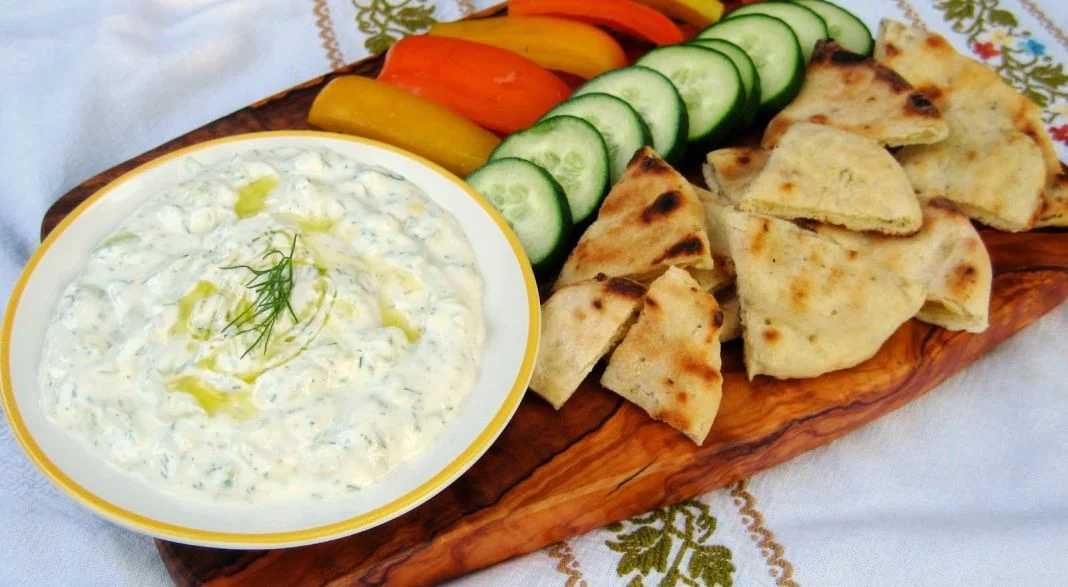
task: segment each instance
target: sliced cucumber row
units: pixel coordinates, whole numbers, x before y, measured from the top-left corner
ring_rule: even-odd
[[[638,112],[648,127],[651,134],[653,148],[668,161],[675,162],[680,159],[684,151],[689,122],[686,108],[677,90],[670,80],[655,70],[636,65],[604,73],[592,79],[576,90],[575,97],[591,93],[604,93],[620,98]]]
[[[589,93],[572,98],[559,105],[541,118],[543,120],[563,115],[575,116],[589,122],[601,135],[605,142],[608,152],[610,172],[610,182],[614,184],[621,178],[630,159],[636,151],[645,145],[652,144],[649,128],[640,115],[626,102],[612,95],[597,93]]]
[[[790,2],[772,1],[742,6],[726,15],[728,20],[748,15],[764,15],[780,19],[788,25],[796,35],[806,64],[810,61],[811,56],[818,41],[829,38],[828,28],[823,18],[816,12],[800,4]]]
[[[760,82],[760,102],[757,113],[758,117],[770,117],[791,101],[798,93],[802,83],[805,63],[797,36],[791,27],[781,19],[761,14],[748,14],[723,20],[703,30],[697,35],[697,39],[721,39],[735,44],[747,53],[756,67]]]
[[[692,143],[712,143],[724,137],[729,130],[736,126],[745,108],[745,92],[739,72],[732,60],[722,53],[697,45],[676,45],[654,49],[638,60],[637,64],[657,71],[667,77],[675,87],[686,107],[688,122],[687,140]]]
[[[494,160],[478,168],[467,177],[467,182],[498,210],[516,234],[535,271],[540,273],[554,269],[567,253],[572,226],[572,219],[569,206],[562,187],[552,176],[540,167],[523,159],[507,157]]]
[[[529,129],[514,133],[500,143],[490,156],[490,161],[508,157],[515,157],[534,163],[549,173],[562,187],[575,223],[580,224],[596,212],[607,190],[609,170],[607,149],[600,133],[588,122],[575,116],[561,115],[537,123]]]
[[[871,56],[874,45],[874,41],[870,31],[864,23],[853,14],[837,5],[821,0],[792,0],[797,4],[808,8],[818,14],[825,21],[830,37],[846,50],[865,56]]]
[[[746,105],[737,128],[746,128],[754,121],[760,102],[761,89],[759,76],[752,60],[745,51],[736,45],[722,39],[707,38],[691,40],[690,43],[718,51],[732,60],[740,76],[745,94]]]
[[[557,268],[569,249],[575,228],[593,220],[610,184],[620,180],[634,152],[648,144],[670,163],[680,161],[688,142],[710,147],[733,131],[744,131],[758,118],[768,119],[795,98],[799,92],[808,60],[819,40],[831,37],[847,50],[870,56],[874,44],[869,29],[851,13],[825,0],[767,1],[738,8],[685,44],[656,48],[639,59],[635,65],[605,73],[586,82],[572,97],[545,114],[532,128],[508,136],[490,156],[490,161],[470,175],[467,181],[499,211],[518,236],[535,270],[542,275]]]

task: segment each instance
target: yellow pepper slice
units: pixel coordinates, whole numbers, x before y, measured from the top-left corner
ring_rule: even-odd
[[[724,10],[723,4],[718,0],[636,0],[637,2],[651,7],[669,16],[700,28],[706,27],[720,20]]]
[[[588,79],[610,70],[628,66],[626,55],[618,42],[605,32],[591,25],[553,17],[531,16],[504,16],[436,24],[431,27],[427,34],[462,39],[481,43],[512,51],[525,57],[548,69],[569,73]]]
[[[409,151],[430,160],[463,177],[485,162],[500,140],[497,136],[445,107],[382,82],[359,76],[344,76],[332,80],[319,93],[313,103],[308,116],[308,123],[325,130],[346,133],[382,141]]]

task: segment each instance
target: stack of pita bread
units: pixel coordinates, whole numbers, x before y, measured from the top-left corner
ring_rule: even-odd
[[[1068,225],[1068,174],[1060,164],[1033,105],[984,66],[955,53],[941,37],[886,20],[881,27],[875,60],[847,52],[829,40],[818,44],[799,96],[770,122],[760,147],[726,148],[709,153],[703,168],[708,190],[693,186],[647,146],[638,152],[569,257],[543,309],[542,345],[531,388],[559,409],[602,357],[609,357],[600,383],[701,444],[710,430],[722,393],[720,343],[742,337],[748,377],[804,378],[852,367],[872,357],[901,324],[912,318],[953,330],[980,332],[987,328],[992,279],[991,261],[971,218],[1000,230],[1027,230],[1035,226]]]

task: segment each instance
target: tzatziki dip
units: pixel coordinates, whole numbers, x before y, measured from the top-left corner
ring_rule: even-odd
[[[185,164],[190,179],[152,196],[90,253],[84,268],[63,293],[47,332],[39,373],[42,406],[50,420],[88,444],[106,460],[168,493],[207,500],[273,501],[351,496],[426,449],[461,410],[478,377],[484,342],[483,283],[471,245],[458,222],[410,182],[385,169],[365,165],[327,149],[286,148],[251,152],[205,167],[189,157]]]

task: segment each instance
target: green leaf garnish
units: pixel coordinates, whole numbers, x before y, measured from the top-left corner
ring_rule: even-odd
[[[294,234],[288,254],[276,249],[270,250],[263,255],[263,259],[278,258],[276,263],[264,269],[257,269],[247,264],[225,267],[221,269],[245,269],[253,273],[253,278],[244,285],[255,292],[255,301],[241,312],[223,328],[223,332],[236,327],[238,336],[251,332],[259,333],[257,337],[241,356],[242,359],[259,346],[263,346],[263,353],[266,354],[274,327],[277,321],[287,311],[295,323],[300,322],[290,304],[293,286],[293,258],[297,238]]]

